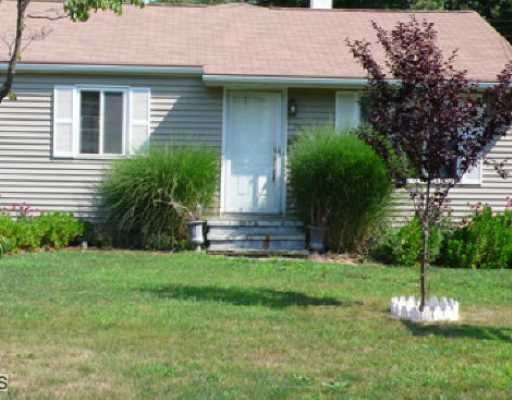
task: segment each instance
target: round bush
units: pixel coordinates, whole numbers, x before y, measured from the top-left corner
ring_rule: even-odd
[[[218,155],[213,150],[191,147],[168,147],[164,148],[152,148],[148,155],[142,155],[116,162],[100,189],[107,222],[117,234],[115,235],[118,243],[125,245],[138,246],[154,249],[174,248],[182,243],[185,238],[185,224],[187,219],[196,217],[200,210],[210,206],[217,189],[219,169]]]
[[[356,251],[364,244],[372,228],[382,219],[392,187],[384,162],[370,147],[353,134],[347,133],[336,133],[332,128],[315,128],[303,132],[291,147],[289,160],[290,172],[290,182],[297,209],[305,223],[328,226],[328,247],[334,251]]]

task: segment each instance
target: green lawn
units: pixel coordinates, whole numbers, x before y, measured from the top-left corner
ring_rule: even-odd
[[[0,372],[11,374],[9,393],[0,393],[0,399],[238,399],[512,399],[512,271],[432,270],[431,285],[437,295],[450,295],[460,300],[464,319],[460,323],[441,325],[411,325],[392,319],[387,311],[390,296],[398,294],[416,294],[418,270],[375,266],[350,266],[299,261],[229,259],[192,254],[167,255],[141,252],[68,252],[8,256],[0,260]]]

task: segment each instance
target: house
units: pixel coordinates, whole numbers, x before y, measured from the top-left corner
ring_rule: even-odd
[[[147,6],[141,9],[125,5],[122,17],[106,11],[93,14],[87,23],[74,23],[67,19],[31,18],[27,21],[29,33],[45,29],[49,34],[42,40],[33,41],[24,50],[14,83],[15,100],[4,100],[0,106],[0,208],[23,202],[41,211],[57,210],[72,212],[81,217],[94,218],[97,214],[95,189],[110,161],[139,151],[149,144],[176,144],[199,143],[216,148],[222,155],[222,174],[218,204],[214,211],[219,215],[286,215],[290,208],[285,175],[287,144],[304,126],[324,124],[349,127],[356,125],[360,119],[359,96],[366,82],[364,71],[353,59],[345,44],[345,37],[375,39],[371,20],[389,29],[411,13],[398,11],[332,10],[328,0],[313,0],[312,9],[266,8],[242,4],[210,6]],[[459,48],[458,66],[467,69],[470,78],[488,84],[512,57],[512,47],[476,12],[417,12],[417,17],[433,22],[439,32],[440,44],[446,53]],[[451,194],[450,203],[457,218],[469,211],[468,203],[485,201],[500,211],[512,189],[512,182],[500,179],[491,166],[481,165],[470,173]],[[2,1],[0,5],[0,32],[12,31],[15,18],[15,1]],[[39,17],[62,11],[60,3],[32,1],[28,14]],[[512,155],[512,140],[506,136],[496,144],[489,154],[490,158],[502,159]],[[411,207],[407,200],[399,198],[394,208],[396,218],[410,213]],[[8,59],[5,47],[0,57]],[[99,117],[100,124],[90,123]]]

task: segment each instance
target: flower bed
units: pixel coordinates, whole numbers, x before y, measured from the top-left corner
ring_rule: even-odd
[[[36,214],[30,207],[25,205],[19,206],[13,205],[11,208],[0,211],[0,255],[9,252],[16,252],[20,250],[33,250],[44,247],[49,248],[59,248],[66,247],[84,234],[84,224],[69,213],[56,212]]]

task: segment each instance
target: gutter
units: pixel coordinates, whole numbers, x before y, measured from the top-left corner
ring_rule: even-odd
[[[84,64],[54,64],[32,63],[18,63],[16,67],[16,73],[23,74],[72,74],[95,75],[126,75],[149,76],[193,76],[202,77],[203,83],[207,86],[225,87],[223,86],[266,87],[324,88],[361,89],[368,85],[368,78],[339,78],[319,77],[248,75],[204,74],[202,66],[152,66]],[[477,84],[481,90],[495,86],[496,82],[482,82]],[[0,63],[0,73],[7,71],[7,63]],[[393,84],[398,84],[399,80],[388,80]]]
[[[349,78],[326,78],[304,77],[291,77],[269,76],[230,75],[203,74],[203,81],[206,86],[246,85],[255,86],[282,86],[328,88],[360,88],[365,86],[369,83],[367,79]]]
[[[290,77],[268,76],[230,75],[202,74],[203,80],[206,86],[241,86],[270,87],[274,86],[285,87],[301,87],[354,89],[360,89],[368,86],[368,79],[364,78],[326,78],[304,77]],[[497,82],[478,82],[478,87],[483,90],[495,86]],[[387,80],[391,85],[396,85],[400,83],[399,79]]]
[[[120,65],[64,64],[49,64],[27,63],[18,63],[16,67],[16,73],[23,73],[46,74],[54,73],[65,74],[77,74],[94,75],[98,74],[107,75],[193,75],[202,76],[202,67],[192,66],[142,66]],[[0,63],[0,73],[7,71],[7,63]]]

